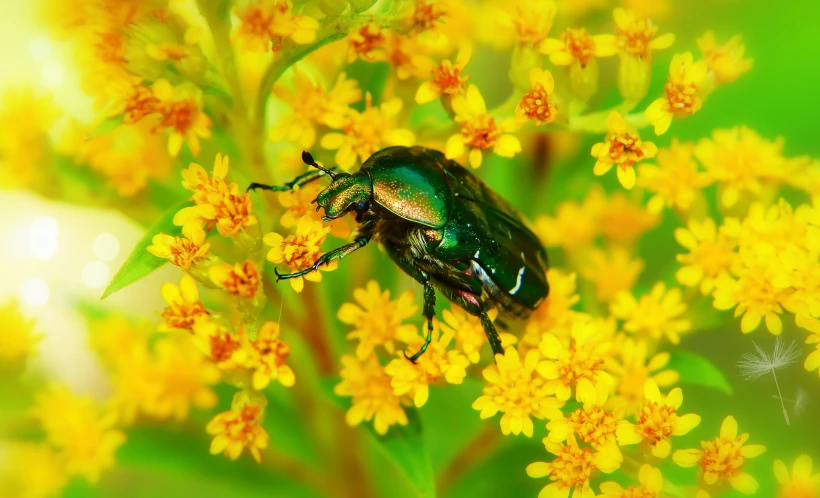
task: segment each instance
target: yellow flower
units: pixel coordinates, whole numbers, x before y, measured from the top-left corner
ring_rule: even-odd
[[[686,311],[686,306],[682,300],[682,295],[679,288],[672,288],[667,291],[665,283],[659,282],[654,285],[649,294],[644,295],[637,299],[630,293],[622,292],[616,296],[610,307],[611,314],[624,321],[623,329],[631,334],[649,337],[658,340],[666,338],[673,344],[678,344],[680,334],[688,332],[692,328],[691,321],[679,317]]]
[[[451,97],[462,93],[465,89],[470,76],[463,75],[464,68],[468,63],[472,54],[472,50],[470,46],[465,46],[460,49],[454,63],[449,60],[445,60],[436,66],[431,68],[430,80],[426,81],[420,85],[416,93],[415,100],[418,104],[424,104],[430,102],[444,95]]]
[[[608,172],[613,166],[618,165],[617,174],[619,181],[626,189],[630,189],[635,185],[636,175],[633,166],[640,161],[653,158],[658,150],[654,143],[641,141],[637,133],[630,132],[622,116],[617,112],[612,112],[608,118],[609,133],[604,142],[593,145],[591,153],[597,160],[593,170],[594,174],[599,176]]]
[[[742,471],[747,459],[755,457],[765,452],[765,447],[761,445],[744,445],[749,437],[748,433],[738,434],[738,425],[733,416],[727,416],[722,423],[719,436],[712,440],[701,442],[702,450],[697,449],[679,450],[673,454],[673,461],[683,467],[700,466],[703,473],[702,478],[707,485],[712,485],[720,481],[727,481],[738,491],[744,494],[754,494],[758,488],[757,480],[749,474]]]
[[[442,331],[446,334],[454,334],[456,346],[467,356],[471,363],[475,364],[479,362],[481,350],[486,342],[486,335],[478,317],[469,314],[460,307],[452,306],[451,308],[442,312],[443,323],[440,324]],[[498,314],[498,309],[493,309],[487,312],[491,321],[495,321]]]
[[[247,0],[239,3],[234,11],[240,21],[233,34],[239,41],[243,48],[253,51],[266,51],[271,50],[278,52],[284,39],[288,38],[298,44],[314,43],[319,25],[317,20],[308,16],[297,16],[292,13],[292,4],[290,0]]]
[[[549,123],[555,120],[558,112],[555,103],[555,86],[552,74],[548,71],[537,68],[532,68],[530,75],[531,90],[527,92],[519,103],[516,108],[516,115],[523,120],[530,120],[534,122],[535,126],[541,126]]]
[[[252,385],[255,390],[259,391],[267,387],[272,380],[276,381],[286,387],[292,387],[295,382],[295,376],[293,370],[285,363],[290,353],[290,346],[284,342],[280,340],[280,328],[277,322],[267,321],[253,341],[243,334],[242,341],[242,348],[247,358],[246,365],[253,370]]]
[[[412,290],[407,290],[395,300],[390,300],[390,290],[381,291],[378,282],[370,279],[364,288],[357,288],[352,292],[356,303],[343,303],[338,312],[337,317],[344,323],[354,326],[354,330],[347,335],[347,339],[358,339],[359,343],[356,349],[357,358],[364,359],[372,354],[376,346],[382,346],[388,354],[392,355],[395,351],[395,341],[416,333],[416,326],[402,322],[415,314],[419,308],[413,304],[414,296]]]
[[[357,161],[364,161],[377,151],[385,147],[395,145],[412,145],[416,137],[410,130],[402,128],[396,128],[394,123],[396,118],[403,106],[402,99],[396,98],[384,101],[379,107],[372,107],[372,96],[367,92],[365,110],[361,112],[352,111],[339,126],[333,126],[341,131],[325,134],[319,144],[324,148],[330,150],[337,150],[335,157],[336,165],[344,170],[349,171]]]
[[[159,99],[153,95],[152,89],[144,84],[142,77],[133,76],[122,79],[114,79],[105,88],[109,104],[104,113],[110,117],[122,115],[124,124],[132,124],[138,122],[147,116],[158,112]]]
[[[269,435],[263,427],[264,411],[266,400],[263,395],[249,395],[246,391],[242,391],[234,397],[231,409],[218,414],[206,425],[206,432],[214,437],[210,446],[210,453],[214,455],[223,453],[232,460],[238,459],[246,446],[256,462],[261,463],[261,451],[268,447]]]
[[[653,126],[656,134],[661,135],[667,131],[673,118],[679,119],[691,115],[700,110],[702,103],[700,92],[701,88],[705,81],[707,68],[703,61],[694,62],[691,52],[674,55],[670,64],[670,74],[664,90],[666,94],[652,103],[645,112],[647,118]]]
[[[612,378],[603,369],[604,358],[611,347],[610,338],[604,337],[596,323],[589,320],[579,319],[573,325],[570,339],[563,341],[551,334],[545,334],[538,348],[545,359],[538,364],[537,371],[548,380],[548,387],[555,390],[557,398],[565,401],[569,399],[574,387],[577,401],[586,402],[597,399],[597,389],[609,389],[612,384]]]
[[[498,13],[497,22],[503,27],[514,32],[515,39],[517,44],[538,47],[548,35],[552,27],[556,11],[555,3],[551,0],[517,0],[506,4]]]
[[[638,473],[639,485],[634,485],[624,488],[619,484],[613,481],[605,482],[600,484],[601,498],[658,498],[663,496],[662,491],[664,483],[662,475],[660,470],[644,463],[640,468]]]
[[[315,205],[312,202],[324,187],[317,183],[310,183],[286,192],[282,192],[278,194],[278,200],[281,206],[285,209],[280,219],[280,224],[282,228],[291,228],[297,225],[299,219],[304,215],[308,215],[316,221],[322,221],[323,213],[315,209]],[[342,217],[333,220],[328,223],[330,230],[330,235],[346,240],[351,233],[351,227],[347,217]]]
[[[550,421],[547,425],[548,434],[546,439],[555,442],[565,441],[570,437],[575,436],[582,442],[597,450],[608,448],[612,454],[617,454],[621,462],[622,457],[618,448],[616,434],[619,427],[627,423],[603,408],[607,398],[606,390],[599,390],[596,398],[586,400],[581,407],[574,410],[566,417],[560,412],[549,417]]]
[[[709,178],[699,170],[697,163],[693,160],[694,146],[689,143],[680,143],[677,138],[673,138],[669,148],[660,148],[656,157],[657,164],[640,164],[639,169],[638,186],[646,188],[650,192],[654,194],[647,203],[647,209],[653,213],[659,213],[664,206],[678,210],[684,213],[688,212],[697,198],[701,194],[700,190],[711,182]]]
[[[614,35],[607,34],[591,36],[585,28],[570,28],[559,34],[557,38],[546,39],[540,47],[541,52],[548,55],[552,64],[560,66],[567,66],[575,64],[585,67],[596,58],[612,56],[617,53],[616,39]]]
[[[677,254],[676,259],[682,265],[676,274],[677,280],[683,285],[690,287],[699,286],[702,294],[706,295],[711,293],[715,286],[716,279],[727,272],[733,265],[737,258],[735,251],[736,241],[723,232],[718,230],[713,219],[705,217],[702,221],[690,220],[687,228],[677,228],[674,233],[676,240],[685,248],[689,250],[689,254]]]
[[[427,56],[423,55],[424,49],[420,44],[417,38],[390,31],[387,36],[384,49],[377,54],[375,59],[389,63],[393,72],[399,80],[406,80],[412,77],[417,78],[422,78],[426,77],[433,63]]]
[[[233,265],[227,264],[221,264],[212,266],[209,271],[209,275],[212,281],[228,293],[242,298],[253,299],[256,295],[260,285],[259,273],[253,261],[249,260],[242,264],[237,263]]]
[[[592,196],[588,196],[582,203],[571,201],[564,201],[557,205],[555,218],[543,215],[535,218],[535,228],[536,232],[547,247],[562,247],[566,253],[572,253],[576,250],[584,248],[592,243],[600,233],[601,228],[597,219],[600,212],[600,205]]]
[[[534,371],[540,359],[537,349],[529,351],[522,362],[519,352],[514,347],[507,347],[504,355],[496,355],[496,362],[484,369],[483,376],[487,382],[480,397],[471,406],[479,411],[482,419],[493,417],[500,411],[504,414],[500,421],[501,432],[505,435],[522,433],[528,437],[533,437],[533,423],[531,417],[538,419],[560,416],[560,408],[564,403],[552,395],[552,391],[541,376]]]
[[[161,315],[164,321],[158,325],[158,331],[167,332],[177,328],[192,332],[196,323],[202,320],[207,320],[209,314],[199,299],[198,291],[194,279],[185,273],[181,278],[178,287],[170,283],[163,284],[161,291],[162,296],[168,305]]]
[[[0,335],[0,363],[7,364],[21,360],[36,354],[35,346],[42,338],[41,334],[34,334],[34,321],[25,319],[22,314],[16,301],[12,300],[0,307],[0,321],[3,325],[3,331]]]
[[[274,232],[266,234],[263,240],[265,244],[272,247],[267,254],[267,260],[275,264],[285,263],[290,270],[299,271],[310,267],[321,257],[320,248],[330,230],[319,222],[314,221],[307,215],[300,218],[296,228],[296,233],[286,238],[279,234]],[[322,274],[318,271],[314,271],[302,276],[290,279],[291,286],[297,292],[301,292],[304,286],[304,279],[314,282],[322,281]],[[338,267],[338,262],[335,260],[318,268],[322,271],[332,271]]]
[[[813,332],[807,338],[805,342],[807,344],[817,344],[815,351],[809,354],[804,361],[804,369],[809,372],[820,369],[820,320],[808,317],[799,314],[796,318],[797,325]]]
[[[198,88],[189,83],[184,83],[174,88],[166,79],[160,79],[154,82],[152,89],[154,96],[158,99],[157,110],[162,116],[157,128],[171,128],[171,133],[168,143],[168,151],[171,156],[178,157],[183,141],[187,141],[193,156],[198,156],[201,149],[200,138],[207,139],[211,137],[211,131],[212,121],[203,110],[202,95]]]
[[[236,333],[216,321],[197,323],[193,338],[195,345],[223,371],[229,373],[233,370],[245,367],[246,351],[242,350],[242,341],[244,334],[243,327]]]
[[[740,35],[733,36],[729,41],[722,45],[717,45],[714,33],[708,30],[702,37],[698,39],[697,43],[707,67],[709,75],[714,78],[715,84],[721,84],[735,81],[739,76],[752,69],[752,60],[743,58],[745,47],[742,43]]]
[[[173,264],[181,268],[185,271],[196,267],[209,259],[210,244],[205,242],[205,233],[203,229],[193,224],[187,224],[182,229],[183,237],[176,237],[162,233],[155,235],[152,240],[152,244],[146,250],[158,257],[168,259]]]
[[[63,457],[47,444],[42,444],[15,442],[4,453],[3,465],[0,469],[0,495],[19,498],[44,498],[60,496],[68,481],[65,468],[66,464]]]
[[[292,91],[281,85],[274,86],[273,93],[293,111],[272,127],[269,135],[270,141],[277,142],[285,140],[296,144],[306,150],[312,148],[316,138],[316,127],[321,126],[328,126],[332,128],[341,128],[346,115],[351,112],[349,105],[361,100],[362,94],[357,81],[348,79],[343,72],[338,76],[332,88],[327,90],[320,84],[313,81],[305,72],[294,69]]]
[[[3,160],[3,166],[0,170],[0,185],[12,188],[14,187],[35,185],[43,180],[41,172],[46,168],[41,162],[47,157],[45,153],[48,149],[48,133],[59,114],[51,99],[47,96],[37,94],[29,87],[7,89],[3,92],[0,110],[0,122],[15,125],[5,127],[5,131],[0,138],[0,156]]]
[[[447,18],[450,11],[448,2],[437,0],[433,1],[427,0],[415,0],[411,9],[406,16],[405,19],[410,28],[409,29],[410,33],[416,34],[435,29],[438,22],[442,17]]]
[[[598,221],[602,235],[608,240],[623,246],[631,246],[644,233],[655,227],[659,223],[660,219],[658,215],[647,210],[646,206],[641,203],[631,199],[623,191],[617,191],[607,198],[599,185],[594,185],[588,195],[590,202],[596,202],[600,204],[598,211]]]
[[[669,33],[656,37],[658,28],[650,20],[639,17],[634,13],[621,8],[615,8],[612,15],[616,25],[617,47],[625,54],[643,58],[650,58],[653,50],[660,50],[670,47],[674,42],[675,38],[674,34]]]
[[[341,357],[342,366],[341,375],[342,381],[334,387],[335,395],[352,397],[352,405],[346,414],[346,420],[349,425],[355,426],[364,421],[373,421],[375,431],[383,436],[393,424],[407,425],[408,421],[407,416],[402,406],[410,403],[406,396],[396,395],[391,384],[391,378],[374,355],[362,360],[353,356],[345,355]]]
[[[465,95],[456,95],[452,100],[452,108],[455,114],[455,121],[460,125],[460,131],[448,139],[445,154],[448,159],[458,158],[464,154],[466,146],[470,148],[469,159],[470,166],[477,168],[481,165],[483,158],[483,151],[492,147],[495,154],[502,157],[511,158],[521,151],[521,145],[518,139],[513,135],[508,133],[516,128],[515,119],[509,119],[499,125],[495,124],[495,118],[488,114],[484,100],[476,86],[471,84],[467,89]]]
[[[553,442],[544,437],[544,443],[547,451],[556,456],[551,462],[536,462],[527,466],[526,471],[530,477],[537,478],[548,476],[552,483],[545,486],[539,494],[540,498],[554,498],[565,497],[572,493],[573,498],[586,497],[595,497],[589,482],[598,471],[609,473],[620,467],[620,461],[611,445],[596,451],[592,449],[579,447],[574,437],[570,436],[566,443],[560,442]]]
[[[376,57],[374,53],[377,49],[382,48],[385,42],[385,37],[381,27],[374,23],[370,23],[355,32],[351,32],[348,36],[348,49],[347,62],[352,63],[358,58],[370,62],[376,61]]]
[[[454,349],[448,350],[447,348],[453,340],[453,331],[442,333],[437,320],[433,321],[432,339],[425,353],[414,363],[403,357],[394,359],[385,367],[385,371],[391,378],[391,384],[397,396],[407,395],[411,396],[416,407],[420,407],[425,404],[429,396],[429,386],[434,383],[438,383],[461,384],[466,374],[466,368],[470,362],[464,355]],[[421,348],[424,343],[424,337],[414,333],[403,338],[409,350],[413,353]]]
[[[673,388],[666,397],[661,395],[657,385],[652,379],[648,379],[644,386],[645,401],[638,415],[636,425],[627,422],[619,426],[617,436],[621,445],[627,445],[641,443],[646,445],[651,449],[652,455],[658,458],[666,458],[671,450],[670,437],[686,435],[701,422],[701,416],[694,414],[677,415],[677,411],[682,403],[682,392],[681,388]]]
[[[570,330],[579,313],[571,309],[580,299],[577,290],[577,274],[550,267],[546,274],[550,287],[550,292],[544,301],[533,313],[527,321],[525,333],[520,342],[527,347],[537,348],[545,334],[553,334],[557,331]]]
[[[659,352],[648,358],[647,347],[647,341],[643,339],[635,339],[624,336],[617,346],[618,354],[617,359],[607,362],[607,368],[616,380],[615,393],[608,403],[614,413],[619,416],[629,416],[639,414],[645,399],[644,392],[646,381],[650,380],[660,387],[668,387],[678,382],[680,375],[672,369],[665,369],[671,356],[668,352]]]
[[[728,208],[735,205],[744,191],[756,196],[760,195],[763,181],[780,183],[784,178],[786,160],[782,157],[783,139],[770,141],[761,137],[754,131],[744,126],[740,126],[727,130],[715,130],[710,138],[699,140],[695,150],[695,155],[706,171],[705,176],[711,181],[719,183],[721,204]]]
[[[644,266],[643,260],[637,258],[633,259],[632,254],[625,248],[618,246],[614,246],[606,249],[593,248],[588,254],[588,259],[581,267],[580,271],[583,277],[594,284],[597,299],[604,303],[611,302],[620,292],[630,292]]]
[[[820,473],[812,474],[812,459],[810,455],[804,454],[797,457],[794,462],[792,468],[791,477],[784,462],[779,459],[775,459],[773,469],[775,477],[780,486],[778,492],[777,498],[815,498],[820,496]]]
[[[50,444],[59,449],[66,462],[66,471],[70,476],[78,475],[83,477],[92,484],[98,482],[101,472],[114,466],[114,453],[126,440],[125,434],[114,428],[115,418],[114,414],[102,412],[90,397],[77,397],[65,387],[52,386],[47,391],[36,394],[31,413],[41,424]]]

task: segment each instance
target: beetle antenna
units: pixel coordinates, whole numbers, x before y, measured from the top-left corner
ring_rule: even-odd
[[[320,170],[326,174],[331,177],[331,179],[335,180],[337,174],[323,167],[316,163],[312,155],[307,151],[302,151],[302,159],[305,164],[312,166]]]

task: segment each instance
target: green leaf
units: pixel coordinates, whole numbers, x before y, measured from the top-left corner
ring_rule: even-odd
[[[722,371],[717,367],[708,359],[694,352],[678,350],[670,351],[670,359],[666,367],[674,370],[679,373],[681,383],[693,384],[712,388],[728,394],[732,394],[732,388]]]
[[[171,208],[152,226],[146,232],[136,245],[121,268],[112,279],[101,298],[103,299],[126,286],[146,276],[166,263],[166,259],[155,256],[147,251],[147,247],[151,245],[153,237],[161,232],[174,236],[181,235],[181,227],[174,225],[173,218],[180,209],[190,205],[190,201],[184,201]]]
[[[435,482],[431,462],[424,437],[422,425],[418,411],[413,407],[405,407],[409,424],[405,426],[393,425],[385,435],[378,435],[370,422],[361,424],[371,435],[385,455],[392,460],[416,491],[418,497],[435,497]],[[321,390],[337,405],[344,410],[350,409],[351,402],[349,398],[337,396],[332,389],[339,381],[335,378],[321,380],[320,385]]]
[[[390,71],[390,65],[386,62],[374,62],[370,63],[362,60],[358,60],[346,66],[345,71],[348,79],[357,80],[364,96],[368,91],[372,98],[372,105],[377,106],[381,104],[382,96]],[[362,100],[350,106],[360,112],[364,111],[366,104],[364,97]]]
[[[119,126],[123,124],[123,116],[122,115],[109,118],[103,121],[93,130],[87,135],[86,139],[94,138],[108,133],[112,131]]]

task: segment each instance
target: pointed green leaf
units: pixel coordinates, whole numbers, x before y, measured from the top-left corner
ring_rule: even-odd
[[[674,370],[678,372],[680,376],[680,382],[708,387],[721,391],[727,394],[732,394],[732,388],[722,371],[715,366],[710,360],[699,354],[689,351],[675,350],[670,352],[670,359],[666,367]]]
[[[86,139],[94,138],[112,131],[123,123],[123,116],[119,115],[111,118],[106,119],[103,121],[93,130],[87,135]]]
[[[190,201],[184,201],[165,212],[161,218],[152,226],[146,232],[136,245],[127,259],[106,288],[101,298],[101,300],[126,286],[144,277],[165,264],[167,260],[153,255],[147,251],[147,247],[151,245],[153,237],[161,232],[174,236],[181,235],[181,227],[174,225],[173,218],[180,209],[190,205]]]
[[[429,498],[436,496],[434,476],[419,414],[415,407],[405,407],[409,424],[405,426],[393,425],[385,435],[378,435],[370,422],[361,424],[369,432],[386,456],[392,460],[416,491],[419,497]],[[350,408],[351,403],[349,398],[337,396],[332,389],[338,383],[338,379],[322,379],[321,384],[321,389],[336,405],[345,410]]]

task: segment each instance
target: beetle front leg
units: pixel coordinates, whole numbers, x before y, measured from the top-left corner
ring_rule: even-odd
[[[299,277],[318,270],[321,265],[328,265],[332,260],[341,259],[350,254],[362,248],[368,244],[371,238],[370,236],[363,236],[358,238],[351,243],[337,248],[320,256],[314,264],[303,270],[294,273],[286,274],[279,274],[277,269],[273,269],[278,281]]]
[[[314,181],[326,176],[325,172],[316,170],[311,170],[297,177],[293,180],[282,185],[268,185],[255,182],[251,183],[245,191],[249,191],[259,189],[277,192],[291,191],[296,188]],[[337,172],[338,168],[333,168],[328,171]]]

